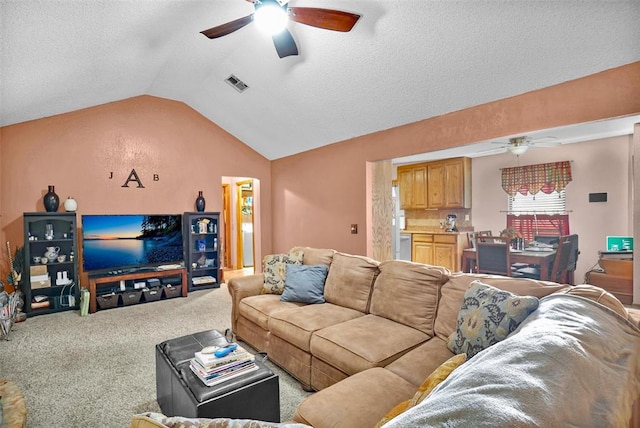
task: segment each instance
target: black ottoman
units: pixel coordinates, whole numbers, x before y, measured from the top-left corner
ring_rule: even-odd
[[[168,416],[198,417],[213,418],[221,417],[243,419],[253,419],[271,422],[280,422],[280,406],[278,377],[256,358],[259,369],[211,387],[205,386],[189,367],[189,361],[196,352],[207,346],[221,346],[227,343],[226,338],[216,329],[168,340],[156,345],[156,383],[157,401],[163,413]]]

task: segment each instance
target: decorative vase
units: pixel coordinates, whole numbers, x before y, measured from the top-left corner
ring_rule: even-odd
[[[67,200],[64,203],[64,207],[67,212],[75,212],[77,208],[77,203],[70,195]]]
[[[205,208],[205,200],[203,196],[203,192],[201,191],[200,190],[198,196],[195,201],[195,205],[197,212],[204,212]]]
[[[59,205],[59,196],[55,193],[53,185],[48,185],[48,192],[44,195],[43,199],[44,207],[47,212],[57,212]]]

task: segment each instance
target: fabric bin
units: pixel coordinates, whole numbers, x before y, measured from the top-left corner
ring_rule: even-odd
[[[165,286],[163,287],[165,298],[172,298],[177,297],[181,295],[181,287],[173,286]]]
[[[160,299],[162,295],[162,290],[159,288],[151,288],[153,289],[143,290],[143,294],[145,302],[148,302],[160,300]]]
[[[122,298],[123,305],[126,306],[139,303],[141,299],[142,293],[141,291],[127,291],[120,293],[120,294]]]
[[[96,295],[96,300],[98,305],[100,309],[105,309],[117,307],[120,295],[116,294],[107,294],[109,295],[97,296]]]

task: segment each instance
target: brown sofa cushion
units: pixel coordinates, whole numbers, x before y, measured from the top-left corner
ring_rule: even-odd
[[[311,336],[317,330],[352,319],[360,317],[364,315],[362,312],[328,303],[303,306],[298,308],[293,308],[283,311],[279,311],[271,316],[268,325],[272,334],[277,336],[305,351],[309,353]]]
[[[332,249],[320,249],[309,247],[294,247],[289,251],[292,252],[303,251],[303,265],[312,265],[323,264],[329,266],[331,265],[334,255],[336,251]]]
[[[611,293],[605,290],[600,287],[588,284],[580,284],[562,291],[564,293],[580,296],[594,301],[607,307],[620,315],[626,319],[629,319],[629,313],[621,302]]]
[[[372,367],[384,367],[424,341],[428,340],[429,336],[420,331],[388,319],[369,314],[364,316],[316,331],[311,337],[310,350],[314,356],[350,375],[354,374]]]
[[[484,283],[515,294],[520,295],[534,296],[540,298],[545,296],[568,288],[570,286],[564,285],[560,285],[549,282],[518,278],[510,278],[498,276],[475,274],[452,274],[449,279],[441,288],[441,297],[438,306],[438,310],[434,328],[436,335],[446,341],[451,334],[456,330],[458,314],[462,303],[464,294],[474,280],[480,280]]]
[[[398,260],[392,260],[381,263],[379,267],[380,273],[375,281],[369,313],[386,318],[417,329],[430,336],[434,335],[434,323],[438,304],[439,290],[440,286],[447,281],[450,273],[446,268]]]
[[[419,386],[429,374],[433,372],[439,365],[454,355],[447,345],[447,341],[437,337],[433,337],[426,342],[413,349],[395,361],[385,367],[414,385]]]
[[[284,302],[280,300],[280,295],[270,294],[261,294],[261,295],[245,297],[239,304],[239,312],[241,316],[247,319],[260,327],[264,330],[268,330],[268,322],[270,317],[275,313],[279,311],[297,307],[306,304],[295,302]]]
[[[329,271],[325,285],[325,298],[327,302],[366,313],[368,311],[369,299],[374,281],[379,272],[379,262],[370,258],[363,256],[351,255],[343,253],[335,253]]]
[[[397,404],[412,397],[416,391],[416,386],[408,382],[389,371],[382,368],[373,368],[364,372],[359,373],[314,394],[301,403],[293,417],[294,421],[314,426],[350,428],[372,427],[392,408]]]
[[[420,403],[430,394],[432,390],[446,379],[454,370],[465,362],[467,358],[466,353],[455,355],[443,363],[428,376],[418,389],[412,398],[400,403],[387,413],[381,421],[379,421],[375,428],[380,428],[386,423],[395,417]]]

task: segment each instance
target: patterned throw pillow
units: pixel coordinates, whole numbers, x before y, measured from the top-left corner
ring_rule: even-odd
[[[531,296],[519,296],[509,292],[501,290],[478,281],[473,281],[466,292],[458,316],[456,331],[448,339],[448,348],[456,354],[465,353],[470,358],[492,345],[504,339],[519,326],[523,320],[539,306],[538,298]]]
[[[263,262],[264,283],[263,287],[262,294],[276,294],[281,295],[284,289],[286,273],[286,264],[302,265],[304,251],[293,251],[287,254],[280,254],[268,255],[264,257]]]

